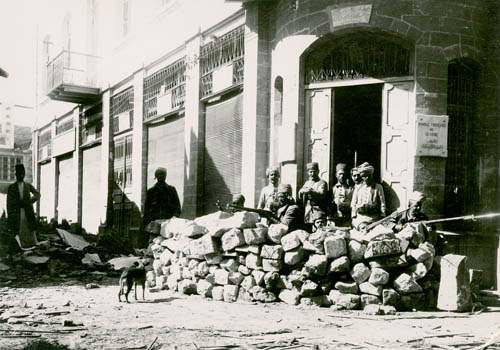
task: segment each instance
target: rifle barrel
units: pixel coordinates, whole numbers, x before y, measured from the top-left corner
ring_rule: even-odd
[[[457,217],[445,218],[430,220],[423,221],[423,223],[427,224],[453,221],[464,220],[473,220],[487,218],[491,218],[500,216],[500,213],[487,213],[489,214],[475,215],[469,215],[461,216]]]

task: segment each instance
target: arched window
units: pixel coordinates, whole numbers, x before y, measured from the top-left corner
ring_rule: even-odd
[[[410,50],[386,35],[381,35],[363,32],[336,37],[327,35],[311,46],[310,53],[305,60],[306,84],[327,81],[351,80],[354,79],[406,76],[411,75]]]
[[[274,107],[273,126],[274,130],[273,137],[273,153],[272,164],[278,164],[279,160],[279,129],[282,124],[282,119],[283,97],[283,80],[281,76],[277,76],[275,80],[274,87]]]
[[[448,65],[448,91],[447,112],[449,116],[448,135],[448,156],[446,162],[444,205],[444,216],[458,216],[473,213],[478,202],[478,156],[473,143],[475,128],[475,109],[477,76],[478,70],[475,63],[462,59],[453,61]]]

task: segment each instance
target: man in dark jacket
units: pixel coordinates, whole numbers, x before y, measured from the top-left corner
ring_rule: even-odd
[[[25,172],[24,164],[16,164],[15,169],[16,182],[8,186],[7,201],[7,211],[9,228],[12,235],[19,235],[19,239],[22,248],[28,248],[37,244],[37,241],[35,232],[37,224],[33,208],[33,204],[40,199],[40,194],[31,184],[24,182]]]
[[[163,219],[169,219],[174,216],[179,217],[181,213],[181,208],[179,198],[175,187],[169,185],[165,182],[167,174],[167,170],[164,168],[158,168],[155,172],[155,176],[157,183],[147,191],[145,201],[143,222],[145,226],[151,221]]]

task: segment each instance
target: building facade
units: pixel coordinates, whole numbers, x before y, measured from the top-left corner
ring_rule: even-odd
[[[151,1],[146,5],[135,0],[74,1],[67,7],[58,41],[50,34],[43,38],[40,88],[49,96],[39,103],[39,123],[35,134],[36,180],[45,199],[38,212],[43,216],[77,220],[88,232],[96,232],[100,224],[112,225],[125,235],[133,236],[137,232],[146,189],[154,183],[154,169],[160,165],[168,168],[167,182],[175,186],[181,198],[183,217],[189,218],[216,211],[216,201],[228,202],[233,194],[243,193],[248,207],[256,204],[269,165],[280,165],[282,181],[299,190],[306,178],[305,163],[318,161],[322,177],[333,186],[335,165],[341,162],[353,167],[367,161],[376,167],[376,179],[383,184],[390,211],[406,207],[408,195],[416,189],[428,195],[424,209],[432,218],[498,211],[500,206],[498,193],[499,163],[498,5],[491,1],[363,0],[254,0],[199,2],[192,0]],[[497,278],[498,254],[497,221],[450,224],[442,229],[461,234],[449,237],[449,249],[468,255],[473,266],[485,270],[485,284],[492,286]]]

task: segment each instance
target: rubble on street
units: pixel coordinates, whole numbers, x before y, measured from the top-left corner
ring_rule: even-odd
[[[112,264],[107,263],[109,259],[123,257],[137,259],[141,254],[133,249],[123,238],[117,238],[112,231],[98,236],[87,234],[77,234],[77,227],[66,227],[40,222],[37,234],[39,242],[35,247],[20,250],[16,253],[6,254],[6,247],[0,245],[1,252],[0,257],[0,286],[18,287],[23,286],[38,286],[46,284],[77,282],[85,284],[101,282],[105,277],[118,277],[120,272],[115,269]],[[6,235],[5,217],[0,222],[0,235]]]

